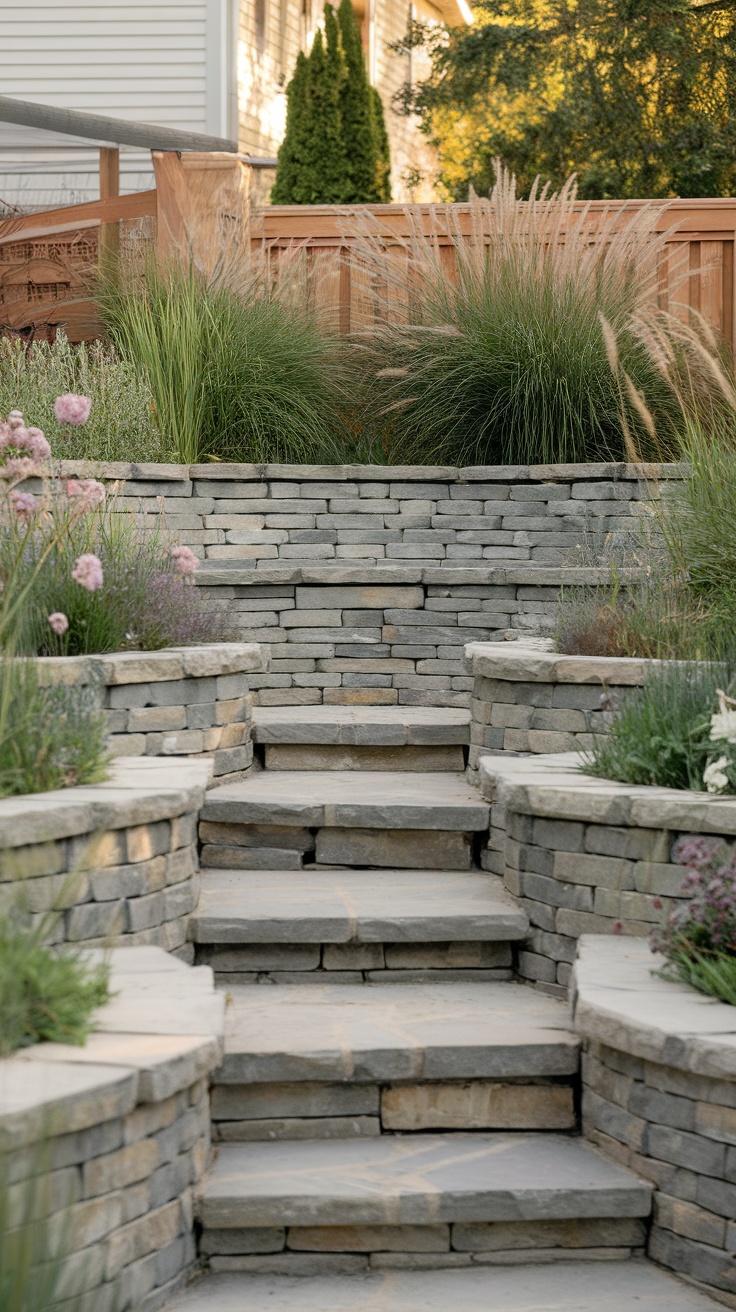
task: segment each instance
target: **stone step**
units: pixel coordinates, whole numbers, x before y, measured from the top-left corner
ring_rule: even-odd
[[[397,1131],[509,1129],[570,1129],[575,1126],[574,1085],[579,1065],[579,1044],[564,1004],[515,984],[428,984],[340,985],[259,989],[232,987],[227,1015],[224,1057],[213,1078],[212,1119],[220,1140],[295,1138],[370,1137]]]
[[[249,869],[300,869],[306,859],[322,865],[422,869],[470,869],[473,863],[472,842],[474,834],[487,832],[491,807],[461,775],[451,772],[425,773],[349,771],[265,771],[239,783],[210,790],[201,811],[202,864],[206,867]]]
[[[207,870],[203,876],[199,903],[190,920],[195,941],[214,943],[333,943],[436,942],[460,940],[523,940],[529,928],[526,914],[507,892],[501,878],[478,871],[366,870],[316,868],[307,872]]]
[[[515,1254],[516,1264],[510,1266],[508,1253],[499,1258],[492,1250],[474,1256],[474,1262],[490,1263],[482,1268],[451,1270],[393,1270],[388,1273],[315,1275],[292,1279],[277,1275],[212,1275],[201,1279],[167,1305],[166,1312],[420,1312],[631,1312],[716,1312],[720,1304],[642,1259],[627,1261],[575,1261],[576,1252],[562,1266],[549,1264],[557,1250],[550,1249],[540,1255],[521,1249]],[[367,1264],[363,1258],[353,1255],[340,1259],[345,1270]],[[276,1270],[285,1253],[275,1252],[272,1260]],[[375,1266],[384,1254],[376,1254],[372,1261]],[[416,1255],[415,1264],[421,1266],[421,1255]],[[305,1271],[310,1256],[304,1253]]]
[[[468,710],[446,708],[386,706],[317,706],[302,707],[258,707],[254,713],[253,734],[257,752],[267,770],[463,771],[465,766],[470,729]]]
[[[212,1269],[259,1269],[259,1260],[285,1248],[279,1268],[299,1275],[301,1257],[310,1251],[327,1271],[329,1255],[377,1254],[389,1247],[395,1258],[418,1252],[432,1255],[437,1266],[453,1265],[456,1253],[464,1257],[489,1251],[554,1248],[574,1254],[586,1226],[591,1234],[583,1248],[600,1250],[601,1238],[626,1255],[644,1246],[644,1220],[650,1213],[652,1187],[627,1170],[606,1161],[578,1139],[554,1133],[456,1133],[296,1142],[223,1144],[197,1204],[203,1230],[201,1252],[210,1258]]]

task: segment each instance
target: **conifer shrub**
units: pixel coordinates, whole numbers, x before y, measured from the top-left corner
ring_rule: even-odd
[[[299,54],[294,73],[287,89],[287,122],[284,140],[279,151],[277,177],[270,197],[274,204],[351,204],[378,203],[390,201],[390,160],[388,139],[380,95],[368,81],[359,27],[350,0],[342,0],[337,13],[329,3],[324,8],[324,30],[316,33],[310,55]]]

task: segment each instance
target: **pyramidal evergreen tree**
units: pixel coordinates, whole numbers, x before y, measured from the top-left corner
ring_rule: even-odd
[[[300,53],[287,92],[287,119],[285,137],[279,152],[277,175],[270,199],[276,204],[346,204],[379,203],[390,199],[390,166],[389,147],[380,95],[368,82],[359,28],[349,0],[342,0],[337,14],[329,3],[324,10],[324,34],[318,30],[308,57]]]

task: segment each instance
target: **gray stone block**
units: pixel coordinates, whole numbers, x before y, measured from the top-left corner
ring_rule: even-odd
[[[385,830],[328,828],[319,830],[317,835],[315,861],[331,865],[375,866],[388,868],[468,870],[471,865],[470,837],[469,833],[414,830]]]

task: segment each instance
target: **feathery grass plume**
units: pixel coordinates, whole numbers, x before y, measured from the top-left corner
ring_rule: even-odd
[[[178,462],[192,463],[209,458],[251,462],[278,461],[303,463],[344,459],[349,439],[341,415],[351,396],[339,342],[328,312],[315,309],[314,282],[303,245],[280,250],[272,243],[251,243],[245,215],[223,230],[212,222],[210,189],[194,177],[189,192],[190,207],[184,225],[184,246],[165,263],[146,260],[137,270],[114,268],[105,270],[98,294],[108,329],[120,355],[144,373],[154,398],[156,419],[162,439]]]
[[[658,313],[660,325],[668,321],[656,308],[660,267],[671,230],[662,231],[665,203],[647,203],[633,208],[614,204],[598,212],[577,201],[574,176],[557,194],[536,181],[526,202],[518,200],[514,176],[499,164],[492,196],[449,209],[443,218],[435,207],[404,207],[408,237],[398,235],[390,219],[365,213],[346,217],[346,228],[354,239],[354,268],[369,285],[364,325],[354,336],[354,356],[361,371],[365,410],[383,416],[403,404],[399,431],[393,437],[404,458],[446,463],[561,462],[623,458],[627,447],[621,414],[630,433],[627,453],[648,458],[676,448],[680,413],[671,387],[633,330],[633,323]],[[617,378],[622,369],[657,425],[657,450],[652,450],[651,427]],[[407,370],[404,376],[386,376],[386,365]]]

